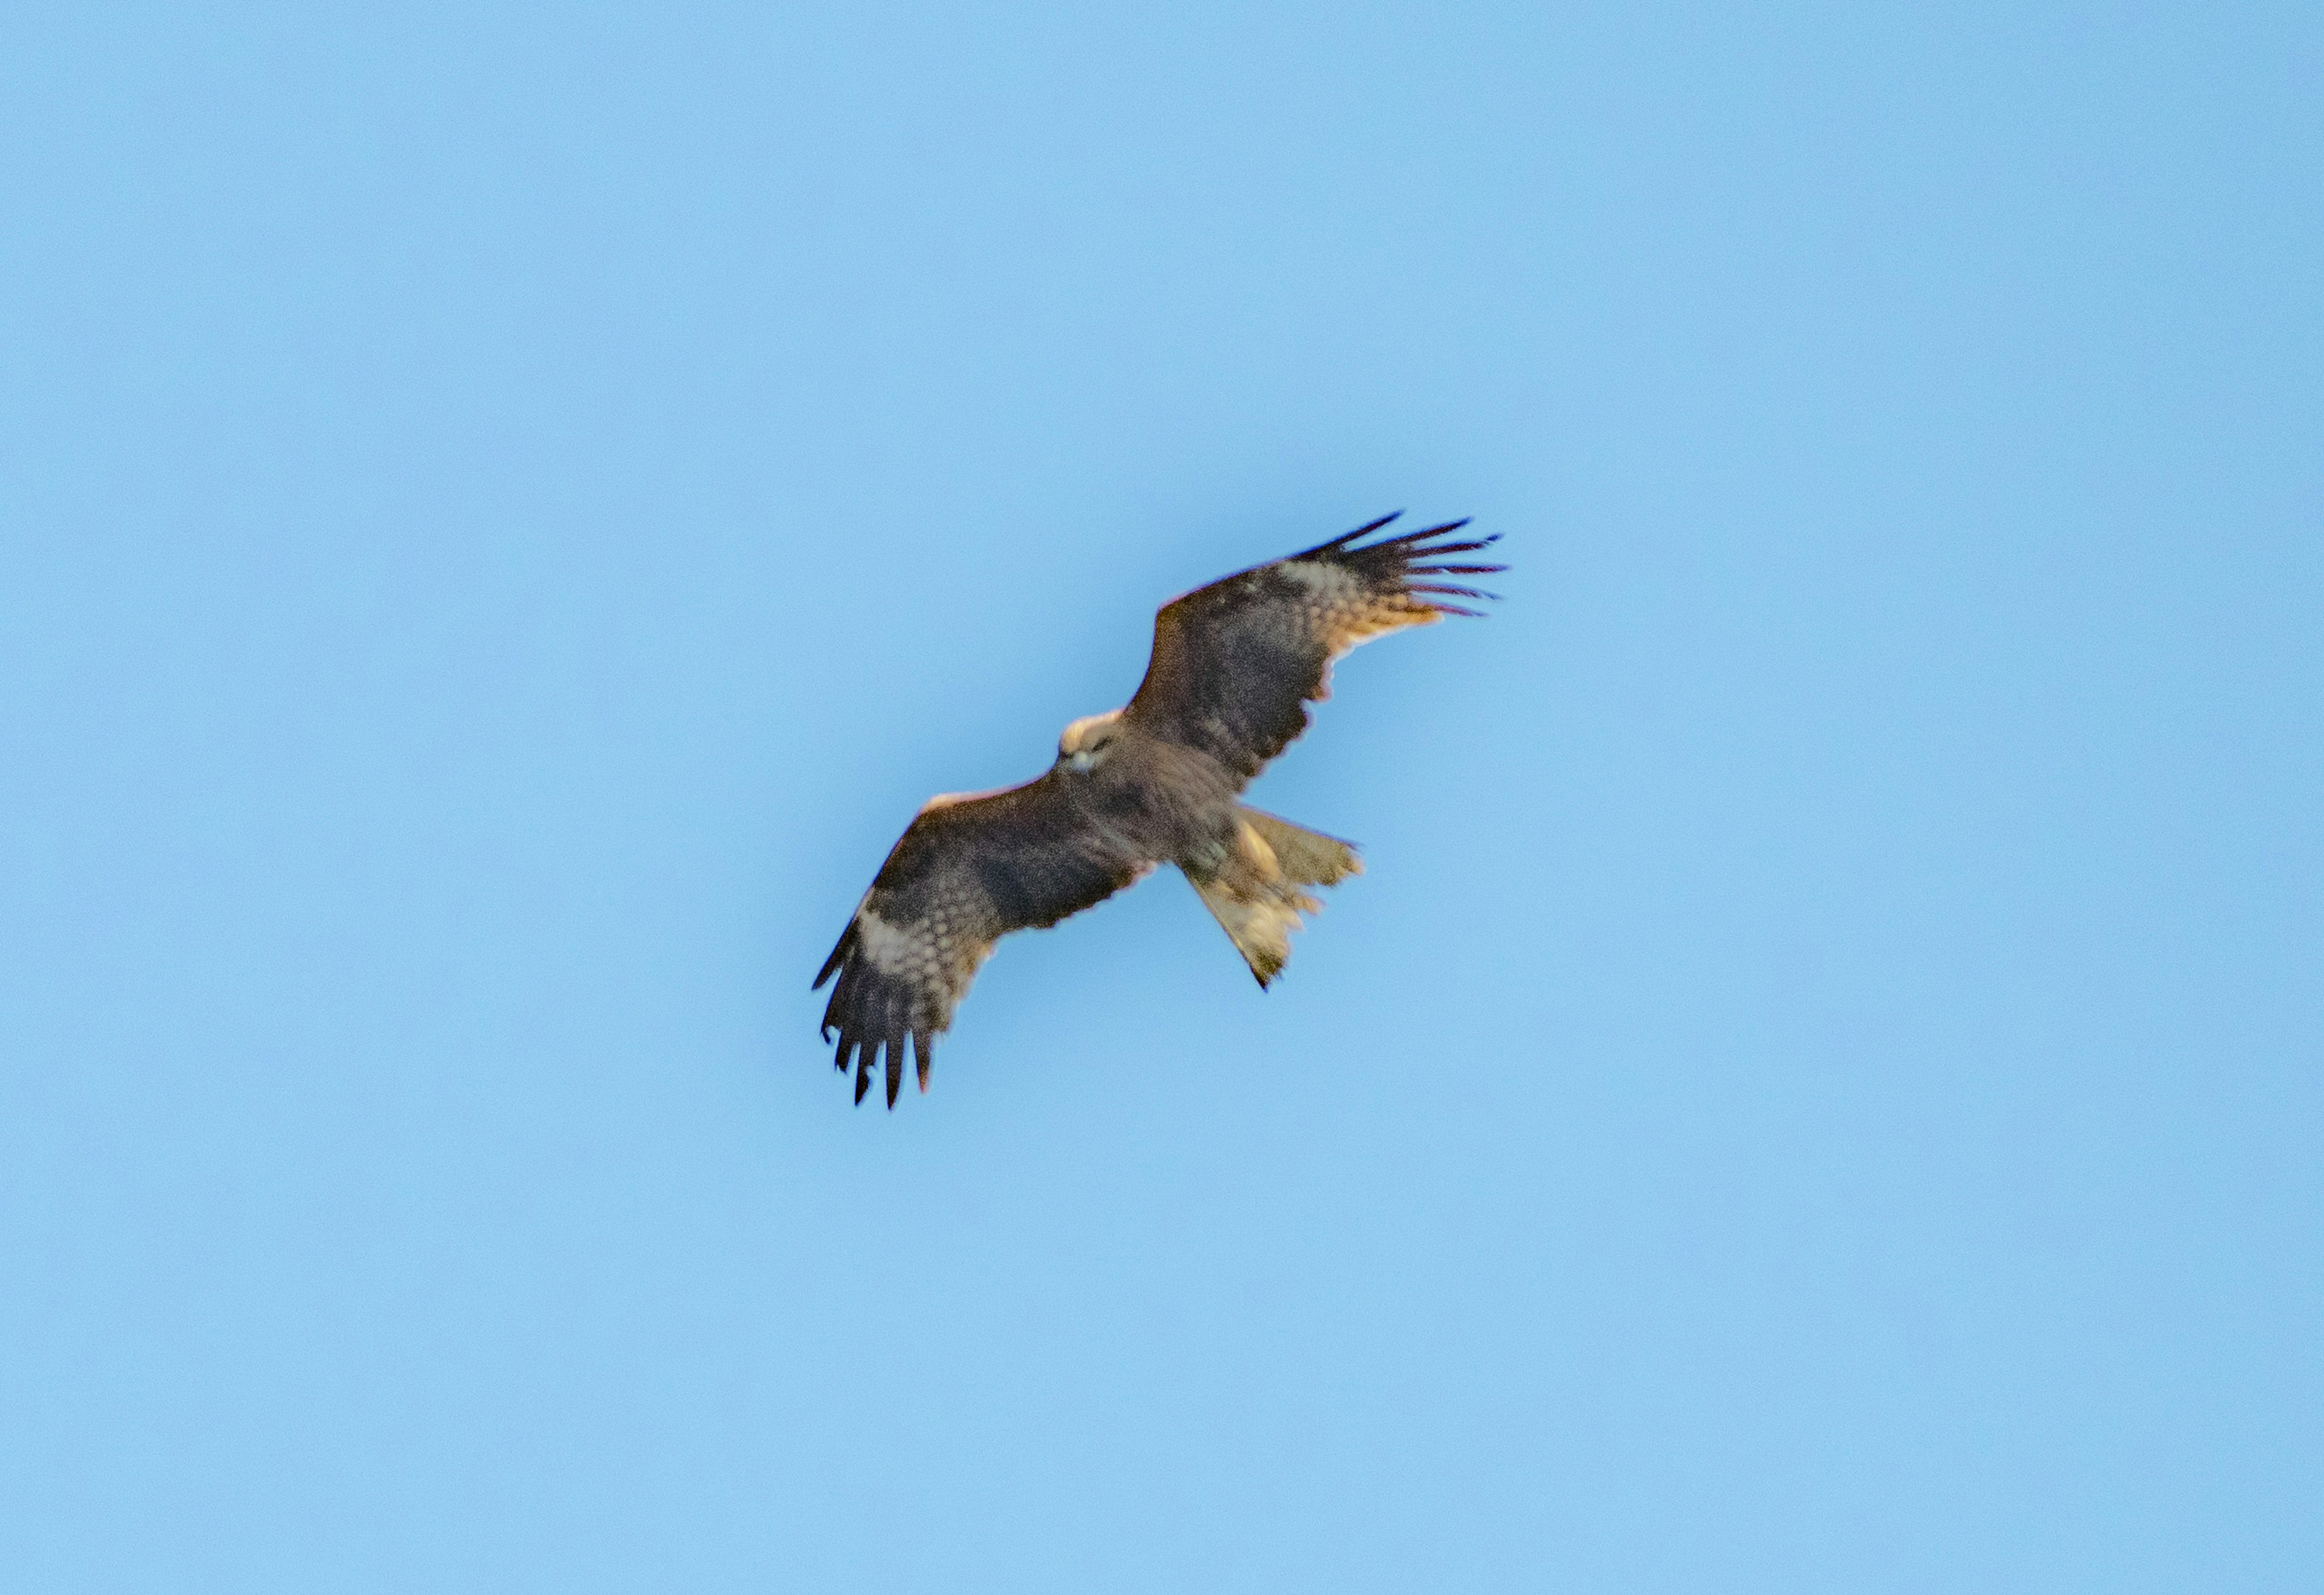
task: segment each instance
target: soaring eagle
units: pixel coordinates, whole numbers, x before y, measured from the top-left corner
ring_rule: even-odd
[[[1016,788],[930,798],[894,846],[813,984],[838,977],[821,1025],[826,1041],[837,1030],[836,1068],[855,1065],[854,1100],[860,1105],[884,1049],[887,1106],[895,1106],[909,1040],[921,1091],[927,1091],[933,1045],[1001,936],[1026,927],[1047,927],[1130,885],[1165,861],[1181,869],[1265,988],[1288,958],[1288,934],[1322,904],[1303,888],[1333,885],[1361,868],[1352,845],[1236,802],[1239,792],[1308,726],[1306,703],[1328,697],[1331,664],[1357,644],[1406,627],[1480,612],[1441,600],[1493,595],[1426,578],[1495,573],[1504,565],[1443,563],[1499,539],[1441,540],[1469,524],[1465,520],[1361,545],[1393,515],[1289,557],[1235,574],[1173,600],[1157,613],[1149,668],[1128,705],[1069,724],[1049,771]]]

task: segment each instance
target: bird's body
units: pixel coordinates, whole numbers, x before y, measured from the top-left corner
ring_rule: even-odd
[[[1351,845],[1240,804],[1239,793],[1307,724],[1305,703],[1327,696],[1331,661],[1363,640],[1466,611],[1434,595],[1487,596],[1413,576],[1483,573],[1501,567],[1415,562],[1479,549],[1492,539],[1428,543],[1465,521],[1352,548],[1384,520],[1302,553],[1230,576],[1175,600],[1157,614],[1153,659],[1130,705],[1068,725],[1051,770],[1018,788],[931,798],[898,842],[814,983],[838,977],[823,1025],[840,1033],[835,1062],[844,1073],[853,1056],[859,1103],[885,1050],[887,1103],[895,1104],[908,1040],[925,1091],[932,1045],[998,938],[1012,929],[1046,927],[1106,898],[1166,862],[1185,873],[1265,987],[1288,957],[1288,933],[1321,904],[1304,889],[1332,884],[1361,869]]]

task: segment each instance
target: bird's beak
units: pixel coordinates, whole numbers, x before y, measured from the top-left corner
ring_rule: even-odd
[[[1066,756],[1065,762],[1076,773],[1086,773],[1092,769],[1093,761],[1091,754],[1085,751],[1078,751]]]

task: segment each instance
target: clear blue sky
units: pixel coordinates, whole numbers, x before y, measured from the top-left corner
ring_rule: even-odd
[[[1956,6],[770,7],[25,8],[0,35],[0,1586],[11,1590],[2313,1590],[2324,1578],[2324,26],[2313,6]],[[1367,848],[1267,996],[1174,876],[998,953],[962,1011],[928,1097],[855,1111],[817,1039],[809,977],[920,799],[1036,773],[1064,722],[1126,696],[1162,599],[1398,507],[1508,534],[1499,613],[1367,648],[1256,800]]]

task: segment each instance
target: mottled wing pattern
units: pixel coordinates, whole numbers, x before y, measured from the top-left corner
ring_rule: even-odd
[[[926,1091],[934,1036],[947,1029],[954,1009],[999,937],[1015,929],[1048,927],[1136,881],[1153,862],[1123,855],[1092,825],[1065,780],[1052,773],[1019,787],[977,796],[940,798],[927,805],[898,841],[813,985],[838,977],[822,1023],[825,1038],[838,1032],[835,1065],[844,1073],[855,1061],[855,1101],[861,1103],[884,1048],[888,1106],[896,1102],[909,1040],[922,1091]]]
[[[1362,641],[1404,627],[1433,622],[1447,613],[1477,614],[1443,598],[1490,598],[1490,595],[1428,578],[1497,572],[1502,565],[1443,563],[1444,558],[1474,552],[1499,539],[1443,540],[1469,524],[1464,520],[1359,546],[1359,540],[1396,519],[1390,516],[1300,553],[1222,579],[1175,600],[1158,612],[1150,668],[1126,712],[1145,729],[1208,753],[1242,780],[1249,780],[1307,727],[1306,703],[1328,696],[1331,661]]]

